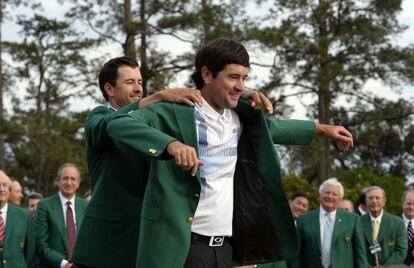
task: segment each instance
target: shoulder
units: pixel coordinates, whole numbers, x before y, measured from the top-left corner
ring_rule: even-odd
[[[297,222],[302,221],[306,222],[311,220],[312,218],[320,216],[319,215],[319,209],[315,209],[310,211],[309,211],[299,216],[298,220],[299,221]]]
[[[396,224],[404,224],[404,222],[402,218],[398,217],[387,212],[384,212],[383,217],[384,218],[388,218],[390,221],[395,223]]]
[[[348,212],[342,209],[338,209],[337,211],[338,215],[339,215],[344,218],[355,221],[358,219],[359,219],[359,215],[355,213]]]
[[[80,197],[76,196],[75,201],[77,205],[82,205],[80,206],[86,207],[88,204],[88,202],[84,199]]]
[[[48,206],[53,203],[57,201],[61,201],[59,200],[59,196],[58,194],[54,194],[39,201],[38,206],[40,205],[43,206]]]
[[[25,209],[14,205],[8,204],[8,213],[12,213],[18,216],[18,217],[29,218],[31,217],[28,211]]]

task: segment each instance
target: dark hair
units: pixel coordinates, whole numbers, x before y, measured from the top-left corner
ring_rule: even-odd
[[[139,66],[136,60],[130,58],[125,56],[121,57],[114,58],[106,62],[103,66],[99,74],[99,86],[102,93],[104,97],[108,102],[108,96],[106,92],[105,93],[104,85],[107,83],[112,84],[110,85],[115,86],[117,77],[118,77],[118,68],[122,67],[123,66],[129,66],[133,68],[135,68],[139,67]]]
[[[29,200],[32,199],[39,199],[39,200],[43,199],[43,196],[39,193],[33,192],[35,193],[30,193],[32,194],[28,195],[26,202],[26,206],[27,208],[29,204]]]
[[[305,193],[301,192],[294,192],[290,198],[291,201],[292,199],[292,201],[296,199],[297,197],[301,197],[306,198],[309,202],[309,199]]]
[[[219,72],[223,70],[227,64],[236,64],[244,66],[248,68],[250,67],[249,60],[249,56],[247,51],[245,47],[239,43],[233,40],[227,39],[216,39],[209,42],[202,48],[198,51],[195,60],[195,70],[191,77],[192,77],[197,89],[201,89],[204,83],[201,72],[202,67],[207,67],[210,72],[212,72],[213,77],[215,78]]]

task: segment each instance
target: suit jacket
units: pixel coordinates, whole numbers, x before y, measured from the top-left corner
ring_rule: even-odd
[[[347,268],[351,267],[355,268],[359,267],[364,268],[368,267],[367,259],[365,253],[364,237],[360,220],[358,215],[337,209],[336,213],[335,224],[332,237],[331,254],[331,264],[333,268]],[[320,222],[319,217],[320,209],[315,209],[300,216],[297,222],[300,249],[299,258],[299,266],[305,268],[321,267],[321,255]]]
[[[388,213],[384,211],[378,235],[378,241],[382,250],[378,254],[379,265],[403,264],[403,263],[407,253],[408,244],[407,239],[407,235],[404,223],[402,219]],[[369,212],[361,217],[361,219],[365,235],[366,255],[367,255],[369,264],[373,266],[375,265],[375,255],[371,254],[369,247],[373,245],[372,228],[372,224]]]
[[[2,265],[6,267],[15,268],[25,268],[31,266],[33,260],[35,248],[35,242],[32,222],[32,218],[28,212],[24,209],[10,204],[8,204],[5,238],[2,255]]]
[[[189,250],[192,218],[196,210],[200,193],[200,179],[199,171],[195,177],[191,177],[190,172],[178,167],[165,150],[171,140],[177,139],[198,150],[194,111],[193,107],[169,103],[160,103],[149,106],[145,109],[116,117],[108,124],[108,132],[122,152],[134,156],[145,155],[151,158],[151,168],[148,183],[143,202],[137,261],[137,267],[163,268],[168,267],[179,268],[183,267]],[[290,144],[309,144],[315,134],[314,122],[307,121],[266,119],[261,111],[253,110],[247,102],[240,101],[236,110],[244,126],[238,146],[238,157],[234,179],[233,246],[233,257],[236,264],[247,264],[269,262],[295,257],[297,253],[296,229],[280,179],[279,161],[273,143]]]
[[[59,267],[62,260],[67,259],[67,235],[62,206],[58,193],[40,201],[37,207],[34,225],[36,242],[36,250],[40,260],[40,267],[48,267],[52,268]],[[77,197],[75,199],[75,207],[76,225],[78,231],[80,228],[88,202],[81,198]]]
[[[115,115],[138,109],[137,103],[133,103],[116,111],[102,106],[96,108],[88,114],[85,123],[85,133],[87,161],[92,183],[92,198],[86,210],[85,217],[78,236],[72,259],[76,263],[87,266],[103,268],[108,267],[134,267],[136,262],[141,208],[149,171],[148,159],[144,156],[132,156],[124,153],[117,148],[107,132],[107,124]]]

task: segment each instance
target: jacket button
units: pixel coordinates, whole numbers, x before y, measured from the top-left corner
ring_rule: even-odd
[[[199,194],[195,193],[193,194],[194,198],[199,198],[201,196]]]
[[[187,217],[186,221],[188,222],[186,223],[192,224],[193,220],[193,217],[189,216],[191,217]]]

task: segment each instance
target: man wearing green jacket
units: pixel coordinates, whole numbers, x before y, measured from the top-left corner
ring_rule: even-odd
[[[377,186],[370,186],[366,192],[366,204],[369,212],[361,217],[362,224],[365,236],[366,254],[370,265],[373,266],[382,265],[387,266],[395,264],[403,264],[408,249],[407,234],[403,220],[384,211],[384,208],[386,204],[386,198],[385,191],[381,188]]]
[[[72,267],[72,254],[76,239],[77,232],[81,225],[87,205],[85,200],[76,196],[76,192],[79,187],[81,179],[79,171],[75,164],[65,163],[58,169],[57,178],[58,193],[42,200],[38,204],[34,224],[36,243],[36,249],[40,263],[39,267],[57,268],[61,267],[68,268]]]
[[[29,213],[25,209],[9,204],[7,204],[9,196],[9,189],[11,182],[10,178],[0,169],[0,267],[21,268],[26,268],[32,265],[35,247],[34,234],[32,226],[32,219]]]
[[[199,90],[183,89],[175,89],[161,90],[150,96],[142,99],[142,78],[136,61],[126,57],[119,57],[109,60],[102,68],[99,75],[99,85],[103,96],[109,102],[109,106],[100,106],[91,111],[86,118],[85,127],[86,152],[89,171],[92,183],[92,198],[86,211],[84,220],[78,236],[77,243],[74,250],[73,260],[78,267],[93,267],[97,268],[114,267],[135,267],[139,232],[141,207],[149,171],[148,161],[145,156],[135,157],[124,153],[117,148],[113,139],[108,135],[107,128],[108,123],[115,116],[142,108],[152,103],[163,101],[178,102],[192,106],[196,104],[201,105],[202,99]],[[254,94],[249,96],[260,106],[263,101]]]
[[[299,267],[304,268],[322,267],[343,268],[353,267],[354,268],[364,268],[368,267],[367,258],[365,252],[364,236],[360,220],[357,214],[347,212],[338,208],[339,203],[343,197],[344,193],[343,186],[334,177],[323,182],[320,186],[319,190],[320,208],[311,211],[300,216],[297,223],[299,242]]]
[[[239,101],[249,69],[249,57],[243,45],[231,40],[219,39],[211,42],[199,51],[196,57],[196,71],[192,77],[204,100],[201,106],[191,107],[168,103],[151,104],[146,109],[118,116],[109,122],[107,130],[119,149],[132,157],[144,155],[152,159],[149,178],[143,202],[137,261],[137,267],[165,268],[200,267],[232,267],[232,261],[239,264],[260,263],[295,257],[297,251],[296,234],[292,216],[280,182],[279,162],[273,144],[309,144],[316,133],[338,140],[340,148],[347,149],[352,146],[352,135],[343,128],[317,124],[307,121],[266,119],[261,111],[253,110],[247,102]]]

